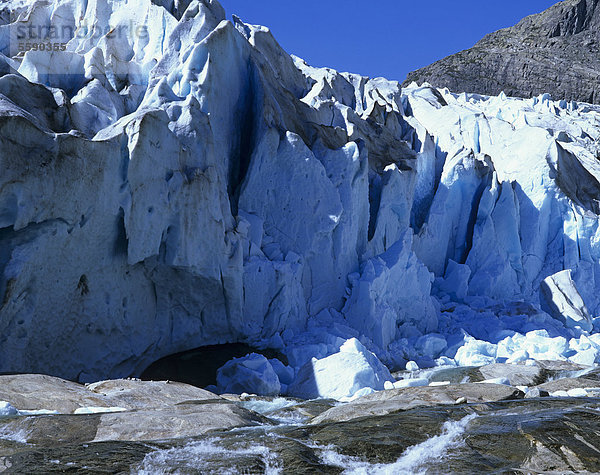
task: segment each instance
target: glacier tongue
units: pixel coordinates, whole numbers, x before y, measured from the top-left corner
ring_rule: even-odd
[[[169,354],[211,344],[242,342],[281,350],[304,380],[313,357],[325,375],[328,360],[353,343],[381,375],[374,354],[394,370],[416,360],[420,367],[457,361],[460,364],[553,357],[594,363],[600,355],[593,317],[600,312],[600,107],[553,101],[546,95],[528,100],[454,93],[414,84],[402,90],[397,82],[312,67],[285,53],[267,29],[234,19],[232,24],[216,0],[153,1],[96,0],[14,3],[14,23],[0,27],[1,58],[14,72],[0,77],[0,372],[45,372],[82,381],[139,374],[150,362]],[[16,55],[18,25],[97,26],[103,34],[64,37],[66,51],[30,51]],[[372,383],[350,384],[351,391],[332,389],[339,398],[351,396]],[[337,366],[352,356],[334,356]]]

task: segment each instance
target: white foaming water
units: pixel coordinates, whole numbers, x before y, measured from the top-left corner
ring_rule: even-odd
[[[147,454],[138,468],[131,472],[143,475],[153,475],[167,473],[185,473],[189,470],[200,469],[204,473],[213,473],[221,475],[233,475],[239,473],[239,467],[233,467],[229,468],[225,466],[228,459],[233,459],[245,456],[260,456],[265,467],[264,474],[269,475],[275,475],[283,473],[275,454],[271,453],[268,448],[261,446],[252,446],[244,448],[224,448],[217,445],[217,439],[209,439],[204,441],[193,442],[181,447],[173,448],[166,450],[160,450]],[[216,461],[220,465],[215,465]]]
[[[241,401],[239,404],[246,409],[254,411],[259,413],[264,414],[298,404],[298,401],[287,399],[282,397],[278,397],[272,400],[253,400]]]
[[[458,421],[447,421],[442,428],[442,433],[429,439],[424,442],[408,448],[398,460],[391,464],[371,464],[357,458],[343,455],[332,449],[324,450],[321,455],[323,463],[345,469],[343,473],[349,475],[380,475],[423,474],[432,463],[441,460],[449,450],[458,446],[463,442],[462,436],[471,420],[475,418],[476,414],[471,414]]]
[[[267,416],[272,419],[288,425],[298,425],[306,422],[309,417],[294,413],[279,415],[271,414],[278,410],[293,406],[298,404],[298,401],[281,397],[278,397],[272,400],[253,400],[243,401],[239,403],[243,408],[254,411]]]
[[[2,427],[0,430],[0,440],[4,440],[8,441],[22,443],[26,445],[29,434],[26,430],[22,429],[16,430],[12,430],[8,427]]]

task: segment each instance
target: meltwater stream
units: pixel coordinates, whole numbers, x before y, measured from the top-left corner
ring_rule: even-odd
[[[267,475],[274,475],[282,473],[282,468],[274,453],[269,448],[258,445],[251,445],[246,448],[236,448],[219,446],[219,439],[209,439],[195,442],[191,442],[182,447],[160,450],[149,453],[144,459],[142,463],[134,472],[145,475],[154,475],[158,473],[169,473],[178,472],[187,473],[194,470],[213,471],[226,475],[239,473],[239,464],[244,465],[243,460],[256,460],[259,464],[249,464],[248,469],[256,468]],[[236,467],[227,467],[228,462]]]
[[[440,433],[409,447],[392,463],[372,463],[361,457],[342,453],[335,443],[325,444],[298,436],[302,434],[302,424],[307,422],[307,416],[300,411],[290,412],[290,408],[298,405],[298,401],[282,398],[267,399],[263,398],[241,402],[244,407],[269,416],[281,425],[274,427],[247,428],[230,431],[224,434],[186,443],[181,446],[150,452],[133,472],[141,474],[172,473],[186,473],[190,472],[230,474],[239,473],[240,468],[246,473],[262,473],[269,474],[290,473],[284,466],[285,455],[275,446],[282,445],[295,446],[296,452],[306,458],[312,458],[312,465],[327,473],[362,474],[407,474],[426,473],[428,468],[443,460],[449,452],[464,443],[463,435],[470,422],[476,418],[477,414],[469,414],[456,421],[450,420],[443,423]],[[340,438],[345,432],[341,429]],[[394,434],[387,434],[391,439]]]
[[[414,474],[515,472],[554,473],[600,472],[600,398],[553,398],[541,398],[430,406],[370,415],[359,413],[349,420],[330,418],[315,424],[315,417],[334,407],[334,412],[351,408],[328,400],[303,401],[281,398],[252,398],[246,401],[231,402],[261,413],[269,418],[259,425],[234,429],[213,431],[201,436],[142,442],[116,441],[82,443],[69,441],[68,437],[75,436],[93,415],[16,416],[6,419],[0,435],[0,473],[48,473],[67,470],[79,473],[184,474],[296,474],[313,473],[336,474]],[[10,427],[33,430],[37,437],[9,432]],[[69,423],[73,433],[59,433],[60,421]]]
[[[217,472],[224,474],[238,474],[239,464],[242,460],[254,460],[258,463],[248,465],[247,469],[256,468],[268,475],[284,473],[284,469],[274,450],[254,443],[224,446],[223,441],[217,438],[203,440],[189,443],[181,447],[155,451],[148,454],[138,468],[137,473],[146,475],[177,472],[187,473],[188,471]],[[333,446],[322,447],[317,444],[308,445],[318,456],[324,468],[337,469],[344,474],[355,475],[369,474],[380,475],[390,475],[426,473],[429,466],[442,460],[450,450],[464,443],[463,435],[468,424],[478,416],[471,414],[458,421],[449,421],[444,424],[440,435],[434,436],[421,443],[408,448],[398,460],[389,464],[370,463],[353,456],[343,455]],[[245,432],[248,439],[252,440],[252,429],[239,432]],[[266,434],[274,439],[281,437],[275,433]],[[229,463],[236,465],[236,467],[225,467]]]
[[[132,468],[132,473],[287,473],[304,473],[315,471],[322,473],[359,475],[454,473],[525,470],[542,471],[553,470],[565,473],[581,470],[600,471],[600,440],[595,431],[600,421],[600,400],[593,398],[545,398],[450,406],[424,407],[377,416],[362,417],[348,421],[310,424],[308,417],[300,414],[314,413],[311,404],[322,405],[324,401],[298,402],[278,398],[270,402],[264,400],[245,403],[280,421],[279,425],[268,425],[214,433],[209,437],[185,441],[176,447],[160,448],[147,454],[140,464]],[[284,422],[292,413],[296,416]]]
[[[441,434],[433,437],[421,443],[408,448],[396,462],[389,464],[370,464],[354,457],[342,455],[334,449],[324,450],[321,456],[324,463],[328,465],[337,466],[344,469],[344,474],[355,475],[369,474],[381,475],[419,474],[427,472],[427,468],[434,462],[440,461],[449,451],[464,442],[463,435],[467,426],[477,415],[471,414],[458,421],[449,421],[444,423]]]

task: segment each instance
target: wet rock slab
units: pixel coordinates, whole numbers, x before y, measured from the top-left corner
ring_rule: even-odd
[[[51,450],[45,449],[31,449],[6,456],[0,456],[0,472],[7,474],[17,474],[21,473],[34,474],[62,473],[99,474],[129,473],[132,467],[144,460],[145,455],[156,448],[143,443],[105,442],[101,443],[70,445],[56,447]]]
[[[50,473],[54,472],[101,473],[263,473],[271,471],[286,473],[339,473],[350,471],[399,473],[403,471],[434,473],[553,473],[598,472],[600,468],[600,435],[596,432],[600,422],[600,400],[592,398],[566,398],[516,399],[481,402],[485,399],[513,397],[514,387],[488,384],[466,384],[444,387],[424,387],[385,391],[328,410],[349,407],[363,411],[362,416],[342,421],[328,420],[306,425],[273,424],[254,413],[242,409],[234,402],[215,399],[177,404],[153,409],[107,414],[46,416],[7,418],[4,422],[27,424],[20,427],[21,435],[30,429],[30,445],[22,445],[9,452],[0,450],[0,470],[5,469],[7,473]],[[230,430],[225,427],[189,437],[156,441],[100,441],[104,438],[127,433],[127,437],[168,435],[169,426],[177,426],[180,434],[185,433],[184,422],[204,424],[224,413],[228,420],[251,421],[249,426]],[[413,400],[436,404],[372,415],[368,408],[382,404],[400,404],[411,395]],[[306,401],[282,409],[305,407],[310,412],[319,411],[329,404]],[[151,423],[135,424],[138,418],[156,423],[155,434],[135,434]],[[460,389],[469,403],[448,404]],[[62,434],[59,440],[51,441],[44,433]],[[417,395],[429,390],[429,396]]]
[[[333,445],[339,453],[375,464],[397,464],[410,447],[422,460],[422,464],[406,457],[405,461],[413,466],[384,465],[390,474],[407,469],[420,473],[519,473],[523,471],[537,473],[571,473],[585,471],[596,473],[600,470],[600,436],[596,430],[600,421],[600,403],[599,399],[548,399],[504,401],[456,406],[441,406],[411,409],[382,416],[365,417],[337,423],[325,423],[309,426],[310,438],[323,446]],[[444,423],[463,427],[455,436],[444,439]],[[434,444],[426,445],[436,436],[443,436]],[[438,450],[442,444],[447,444],[444,451]]]
[[[25,374],[21,375],[0,375],[0,400],[8,402],[19,410],[44,410],[55,411],[62,414],[70,414],[79,408],[88,407],[119,407],[125,409],[146,409],[156,407],[170,406],[189,400],[201,400],[220,399],[218,396],[202,389],[181,383],[162,381],[143,381],[135,379],[121,379],[97,382],[86,386],[54,377],[36,374]]]
[[[429,387],[415,387],[389,390],[375,393],[358,399],[347,404],[334,407],[313,419],[311,423],[316,424],[327,422],[339,422],[369,416],[380,416],[399,411],[405,411],[413,408],[462,403],[473,403],[519,399],[524,397],[524,393],[516,388],[504,385],[481,383],[467,383],[454,385]]]
[[[476,453],[481,454],[481,470],[502,469],[518,469],[531,473],[573,473],[588,472],[597,473],[600,469],[600,437],[597,430],[600,419],[600,400],[587,398],[529,400],[514,404],[500,403],[492,406],[471,424],[465,440],[466,444],[456,454],[471,460]]]
[[[100,415],[94,441],[124,440],[129,441],[154,440],[197,436],[216,429],[227,429],[255,425],[266,422],[265,418],[244,409],[234,404],[221,401],[199,401],[180,404],[172,408],[162,408],[151,410],[144,410],[127,413],[113,413]]]
[[[117,440],[126,441],[142,441],[197,436],[212,430],[255,425],[266,422],[266,418],[226,401],[213,401],[209,400],[179,404],[170,408],[165,407],[152,409],[98,414],[25,416],[0,419],[0,432],[7,434],[15,434],[22,442],[39,446],[53,446],[68,443]]]
[[[133,380],[111,380],[84,386],[57,378],[38,375],[17,375],[13,376],[0,376],[0,399],[8,401],[18,409],[59,411],[58,415],[26,415],[0,418],[0,437],[7,452],[18,450],[21,443],[47,447],[77,443],[107,441],[142,441],[197,436],[212,430],[255,425],[266,422],[266,418],[204,390],[180,383],[160,382]],[[70,414],[80,408],[88,408],[97,413],[85,414]]]
[[[90,406],[107,407],[111,405],[100,395],[87,390],[85,386],[58,378],[37,374],[22,374],[18,375],[0,375],[0,400],[9,402],[15,407],[21,410],[48,410],[66,414],[74,412],[77,408]]]
[[[170,406],[190,400],[221,400],[220,397],[208,391],[183,383],[168,381],[143,381],[131,379],[120,379],[99,382],[88,385],[86,389],[104,397],[110,405],[132,409],[144,409],[155,407]]]
[[[431,382],[447,381],[454,384],[473,382],[502,378],[507,378],[512,386],[533,386],[541,384],[551,379],[569,377],[588,369],[588,367],[565,361],[545,361],[541,360],[530,365],[498,363],[486,365],[479,367],[453,367],[436,370],[429,376]]]
[[[600,471],[600,436],[596,433],[600,420],[600,400],[591,398],[575,399],[548,399],[522,400],[415,408],[386,415],[360,418],[347,421],[295,427],[263,426],[232,431],[216,431],[201,437],[149,443],[121,442],[104,442],[84,444],[67,444],[52,449],[32,448],[0,458],[0,467],[9,467],[7,473],[44,473],[69,471],[80,473],[138,473],[141,469],[148,473],[263,473],[275,469],[287,474],[314,473],[341,473],[345,470],[362,469],[362,473],[381,471],[400,473],[402,468],[413,472],[442,473],[573,473]],[[454,434],[443,427],[460,427]],[[327,453],[337,455],[328,458]]]
[[[592,388],[596,389],[600,388],[600,382],[594,379],[590,379],[583,377],[578,378],[567,378],[550,381],[537,386],[535,388],[551,393],[559,391],[567,391],[575,389],[588,389]]]

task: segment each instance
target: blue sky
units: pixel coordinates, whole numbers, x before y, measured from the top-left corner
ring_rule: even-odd
[[[402,81],[408,72],[427,65],[441,58],[472,46],[487,33],[515,24],[525,16],[542,11],[552,5],[557,0],[505,0],[501,1],[461,0],[448,1],[386,0],[220,0],[228,15],[236,14],[246,22],[268,26],[286,51],[301,57],[313,66],[328,66],[343,71],[349,71],[373,77],[379,76]]]

